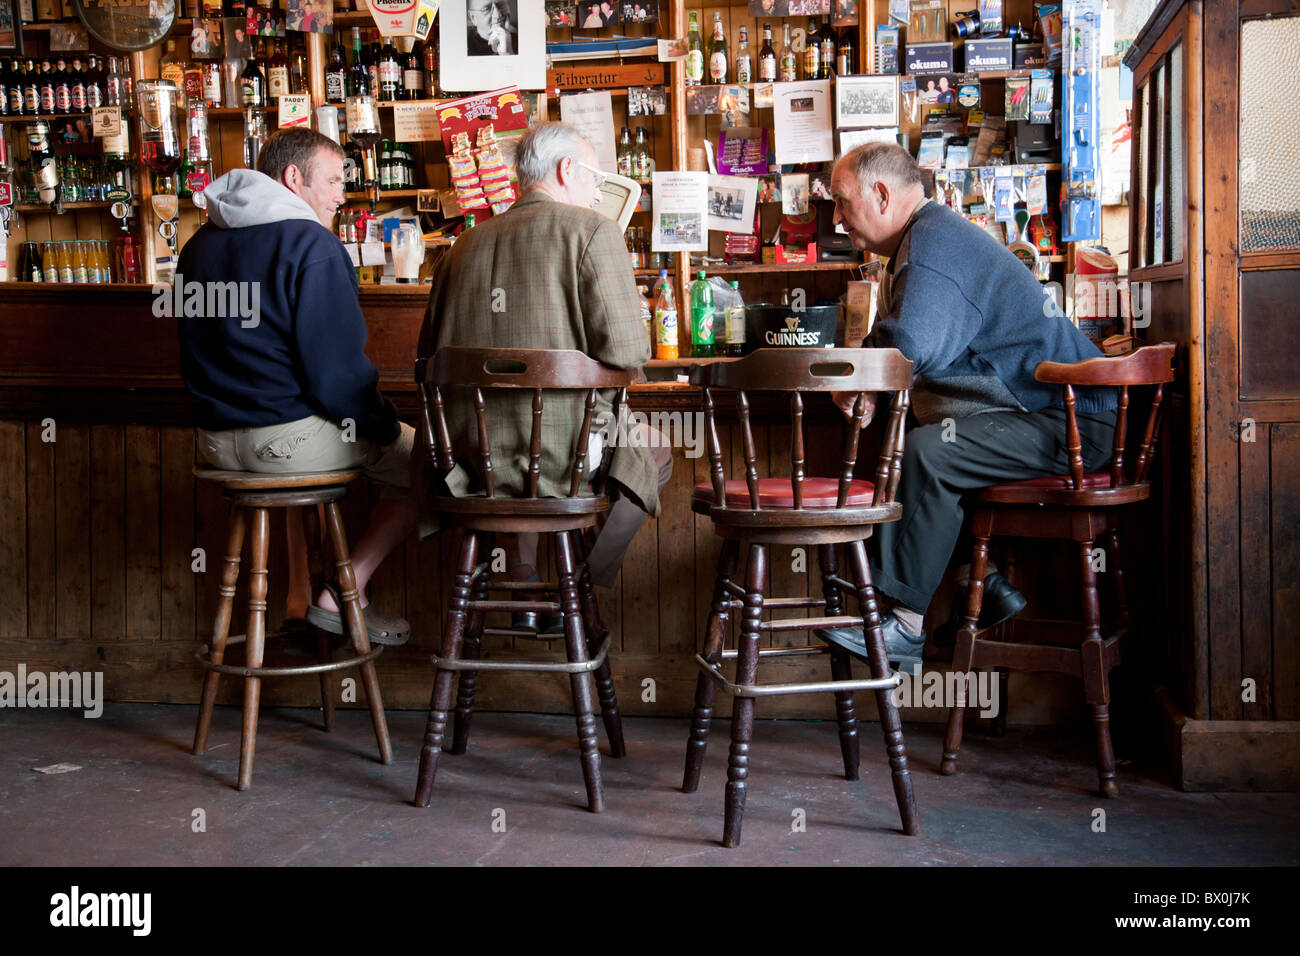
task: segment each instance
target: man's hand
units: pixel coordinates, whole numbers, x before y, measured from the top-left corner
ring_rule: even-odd
[[[854,405],[859,393],[851,392],[833,392],[832,397],[835,403],[841,410],[847,419],[852,421],[854,416]],[[876,393],[862,393],[865,403],[865,414],[862,424],[864,428],[872,421],[876,407]]]

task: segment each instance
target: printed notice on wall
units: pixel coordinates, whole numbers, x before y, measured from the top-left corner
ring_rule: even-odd
[[[615,172],[617,168],[611,95],[608,90],[562,96],[560,100],[561,120],[573,126],[584,136],[594,149],[600,168],[607,172]]]
[[[397,142],[437,141],[441,140],[441,131],[437,117],[437,104],[431,103],[398,102],[393,104],[394,125],[395,129],[394,138]]]
[[[311,94],[282,94],[278,99],[278,127],[283,129],[288,127],[309,125],[311,114]]]
[[[655,172],[652,176],[653,226],[652,251],[688,251],[708,249],[707,225],[709,173],[704,172]]]
[[[830,80],[774,84],[773,100],[776,162],[780,164],[793,164],[830,161],[834,159],[834,151],[829,92]]]

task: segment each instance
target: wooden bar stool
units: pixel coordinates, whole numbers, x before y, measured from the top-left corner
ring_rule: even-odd
[[[1042,361],[1035,369],[1036,380],[1064,385],[1069,474],[999,484],[978,492],[972,526],[974,541],[963,628],[957,634],[952,670],[967,675],[977,667],[1057,672],[1081,677],[1093,717],[1100,795],[1117,796],[1115,760],[1109,730],[1109,672],[1121,661],[1121,641],[1130,631],[1119,546],[1120,509],[1151,497],[1148,475],[1155,451],[1163,384],[1173,380],[1173,343],[1141,348],[1125,357],[1091,359],[1069,364]],[[990,541],[994,535],[1071,540],[1078,548],[1083,617],[1082,628],[1051,622],[1014,619],[988,632],[977,631]],[[1075,386],[1120,386],[1111,464],[1106,471],[1085,474],[1075,407]],[[1104,537],[1110,546],[1109,561],[1120,614],[1110,635],[1103,640],[1094,559],[1094,543]],[[1126,470],[1126,430],[1130,386],[1155,385],[1146,424],[1130,478]],[[955,706],[950,710],[940,772],[954,774],[961,743],[968,682],[956,680]]]
[[[330,673],[359,666],[383,764],[391,762],[391,744],[374,664],[384,647],[370,647],[338,502],[347,492],[347,485],[361,474],[357,470],[291,474],[266,474],[195,467],[194,474],[198,479],[218,483],[231,503],[219,601],[210,644],[201,646],[194,655],[206,672],[192,753],[203,754],[221,674],[243,677],[245,682],[238,789],[247,790],[251,785],[261,679],[319,674],[325,730],[333,730],[334,718]],[[313,577],[313,595],[323,586],[317,506],[322,504],[342,598],[344,620],[355,654],[341,661],[330,661],[329,637],[318,633],[319,663],[304,666],[264,667],[270,509],[302,509]],[[229,635],[243,543],[249,523],[253,529],[250,548],[249,611],[246,635]],[[245,665],[224,664],[228,645],[245,643]]]
[[[416,365],[416,378],[421,390],[423,443],[435,472],[445,476],[457,466],[456,452],[476,458],[485,493],[474,497],[431,496],[431,507],[442,525],[461,529],[462,538],[453,591],[439,654],[432,655],[436,671],[427,726],[421,751],[415,805],[429,807],[452,700],[453,676],[460,673],[451,754],[466,750],[478,672],[518,671],[569,675],[589,810],[599,813],[604,807],[593,698],[598,697],[612,757],[623,757],[626,751],[608,655],[612,637],[601,618],[588,568],[583,533],[592,533],[611,504],[603,490],[614,449],[607,446],[593,477],[586,464],[599,389],[615,389],[613,420],[617,422],[633,373],[604,366],[579,351],[445,348]],[[517,397],[525,389],[531,392],[531,425],[527,470],[521,481],[524,497],[499,497],[488,426],[490,398]],[[491,612],[563,612],[566,663],[481,659],[480,641],[484,633],[539,639],[537,632],[520,628],[485,628],[483,614]],[[586,392],[579,440],[569,454],[567,497],[538,497],[542,471],[544,395],[548,391]],[[494,533],[531,533],[545,534],[552,545],[559,582],[493,582],[478,556],[489,550]],[[478,441],[472,450],[453,442],[447,422],[447,391],[458,386],[472,389]],[[558,594],[560,600],[490,600],[492,592]]]
[[[890,692],[901,682],[889,667],[864,544],[876,524],[899,519],[902,507],[896,500],[903,450],[903,430],[913,376],[911,363],[895,349],[762,349],[739,361],[692,368],[692,382],[703,386],[711,480],[695,486],[692,509],[711,518],[715,532],[724,538],[703,655],[696,655],[700,670],[682,788],[693,793],[698,787],[717,686],[733,694],[732,739],[726,788],[723,846],[738,847],[747,787],[756,698],[801,693],[835,693],[845,778],[857,780],[859,748],[853,691],[875,691],[903,830],[908,836],[920,833],[899,714]],[[839,478],[804,477],[803,396],[804,392],[856,392],[853,421],[846,423]],[[748,393],[756,391],[789,392],[792,422],[791,478],[759,478]],[[771,598],[764,593],[768,547],[775,545],[817,546],[824,597]],[[805,631],[836,626],[863,626],[870,658],[871,679],[852,679],[849,655],[837,646],[814,645],[760,650],[762,632]],[[875,482],[852,479],[866,410],[865,392],[895,392],[881,448]],[[714,391],[735,388],[746,464],[746,479],[726,480],[715,414]],[[832,681],[760,685],[757,681],[759,663],[764,658],[829,653]],[[828,616],[761,622],[764,608],[825,608]],[[738,650],[724,651],[731,611],[743,612]],[[846,545],[851,568],[849,580],[839,576],[835,545]],[[748,564],[743,587],[735,581],[741,544],[748,547]],[[737,660],[735,681],[724,677],[721,661]],[[857,615],[844,614],[844,595],[858,601]]]

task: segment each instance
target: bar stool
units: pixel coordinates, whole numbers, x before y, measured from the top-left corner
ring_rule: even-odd
[[[1081,677],[1093,718],[1100,795],[1110,797],[1119,795],[1109,725],[1109,673],[1121,660],[1121,642],[1130,630],[1119,546],[1120,509],[1150,498],[1149,470],[1155,454],[1163,384],[1173,380],[1174,344],[1165,342],[1116,358],[1095,358],[1073,363],[1041,362],[1034,371],[1037,381],[1064,385],[1069,474],[999,484],[978,492],[972,526],[974,540],[963,627],[957,634],[952,667],[959,674],[969,674],[977,667],[1057,672]],[[1014,619],[988,632],[977,631],[990,540],[994,535],[1071,540],[1078,546],[1083,619],[1081,628],[1051,622]],[[1106,471],[1085,474],[1075,408],[1075,386],[1119,386],[1120,390],[1111,463]],[[1120,614],[1109,637],[1102,637],[1093,543],[1104,537],[1109,542],[1111,573]],[[1130,479],[1126,471],[1126,423],[1130,386],[1155,385],[1145,428]],[[947,775],[955,773],[962,737],[967,681],[956,680],[955,706],[950,710],[940,771]]]
[[[465,497],[433,496],[429,501],[441,524],[462,531],[457,569],[440,651],[431,658],[436,670],[429,715],[421,751],[415,805],[426,808],[430,803],[451,704],[453,675],[460,674],[450,754],[465,753],[479,672],[515,671],[569,675],[576,717],[580,756],[590,811],[600,813],[604,806],[593,702],[593,675],[612,758],[626,755],[622,727],[608,656],[612,636],[602,621],[587,565],[583,532],[592,533],[611,504],[604,490],[613,449],[607,448],[590,482],[590,494],[582,494],[588,482],[587,456],[599,389],[615,389],[613,420],[618,421],[632,373],[610,368],[575,350],[442,348],[430,359],[420,359],[415,369],[422,400],[423,444],[432,468],[443,477],[456,467],[444,389],[472,388],[477,437],[476,458],[485,494]],[[523,497],[499,497],[488,425],[490,398],[505,400],[531,390],[531,430]],[[567,661],[481,660],[481,636],[488,633],[546,640],[547,636],[521,628],[485,628],[484,613],[563,611]],[[544,397],[546,391],[586,391],[582,425],[569,461],[566,497],[540,498]],[[495,582],[477,556],[490,548],[494,533],[531,533],[545,534],[553,549],[559,582]],[[561,600],[490,600],[489,592],[558,594]]]
[[[383,764],[391,763],[391,744],[374,664],[384,647],[370,647],[338,502],[347,492],[347,485],[361,474],[358,470],[289,474],[266,474],[195,467],[196,479],[218,483],[231,503],[227,529],[227,544],[211,644],[201,646],[194,656],[206,672],[193,748],[195,756],[204,752],[221,674],[245,678],[238,790],[247,790],[251,785],[261,679],[319,674],[325,731],[334,729],[334,709],[329,674],[347,668],[359,667]],[[330,661],[329,638],[318,633],[319,663],[304,666],[264,667],[270,509],[300,508],[304,519],[315,594],[323,585],[317,505],[323,505],[343,603],[344,618],[354,653],[342,661]],[[251,523],[248,633],[231,637],[229,632],[246,528]],[[228,645],[245,643],[245,665],[224,664]]]
[[[703,655],[695,657],[700,669],[682,787],[689,794],[698,788],[717,686],[734,695],[723,842],[724,847],[738,847],[747,788],[756,699],[775,695],[833,692],[836,697],[841,749],[846,779],[857,779],[859,749],[853,690],[875,691],[904,834],[920,834],[899,714],[890,692],[901,683],[889,667],[864,544],[876,524],[899,519],[902,507],[896,500],[903,450],[903,429],[913,375],[911,363],[895,349],[791,349],[762,349],[739,361],[692,368],[692,383],[703,386],[711,480],[695,486],[691,508],[698,514],[707,515],[723,542]],[[803,396],[804,392],[855,392],[854,419],[845,425],[839,478],[804,477]],[[748,393],[754,391],[789,392],[792,422],[791,478],[759,478]],[[817,546],[824,597],[769,598],[764,592],[768,547],[775,545]],[[760,651],[762,632],[802,631],[847,625],[864,626],[870,659],[871,679],[853,679],[848,653],[820,644]],[[894,391],[874,482],[853,479],[866,407],[865,392]],[[735,388],[746,466],[745,480],[726,480],[716,419],[714,390]],[[832,681],[760,685],[757,681],[759,663],[764,658],[830,653]],[[824,608],[829,616],[761,622],[764,608]],[[743,611],[738,650],[724,651],[731,611]],[[846,545],[851,568],[849,580],[838,575],[836,544]],[[735,582],[741,544],[749,548],[744,587]],[[844,594],[858,601],[858,615],[843,614]],[[724,676],[721,661],[737,660],[735,681]]]

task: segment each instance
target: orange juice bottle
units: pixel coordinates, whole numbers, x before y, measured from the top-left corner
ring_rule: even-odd
[[[87,260],[86,241],[77,240],[72,243],[73,278],[75,283],[89,283],[89,273]]]
[[[56,255],[59,271],[59,282],[69,284],[74,282],[74,270],[69,240],[59,241]]]
[[[654,315],[655,348],[654,359],[670,360],[679,358],[678,333],[678,319],[672,285],[668,278],[667,270],[661,268],[658,284],[658,292],[655,304]]]

